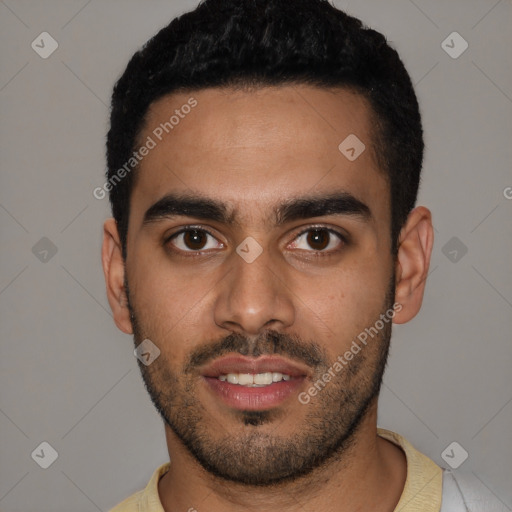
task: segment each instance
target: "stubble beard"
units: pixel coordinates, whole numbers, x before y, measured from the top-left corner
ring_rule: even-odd
[[[335,362],[327,360],[320,344],[309,342],[274,331],[266,331],[253,342],[235,333],[219,341],[203,345],[194,351],[181,371],[176,372],[168,365],[164,352],[150,365],[139,364],[145,386],[155,407],[167,425],[202,467],[212,475],[221,479],[251,486],[274,486],[293,481],[329,464],[335,459],[340,462],[354,443],[355,434],[378,397],[387,361],[392,327],[389,321],[375,338],[368,341],[341,372],[336,375],[308,404],[302,405],[297,401],[297,407],[307,407],[304,420],[285,436],[279,434],[279,425],[286,419],[279,409],[260,411],[235,411],[228,417],[229,425],[236,424],[235,430],[211,415],[197,398],[198,376],[191,373],[195,362],[202,361],[216,352],[218,356],[228,353],[236,353],[256,357],[263,354],[278,354],[302,361],[314,369],[313,383],[321,378]],[[125,282],[136,346],[147,338],[140,315],[135,311]],[[394,297],[394,281],[391,281],[385,300],[382,313],[392,309]],[[157,345],[172,347],[172,340],[161,340]],[[220,433],[212,435],[212,428]]]

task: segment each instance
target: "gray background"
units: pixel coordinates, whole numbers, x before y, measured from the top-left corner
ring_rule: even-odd
[[[163,426],[146,395],[133,354],[132,338],[117,331],[110,315],[100,263],[101,222],[109,215],[108,201],[94,199],[92,190],[103,184],[105,135],[110,91],[132,53],[171,18],[195,6],[196,1],[37,1],[7,0],[0,2],[2,75],[0,80],[2,173],[0,195],[1,250],[0,287],[1,324],[0,437],[0,509],[5,512],[84,511],[105,510],[145,485],[154,469],[167,460]],[[512,6],[510,0],[450,1],[336,1],[337,5],[384,32],[402,56],[416,85],[423,114],[427,148],[420,202],[433,210],[436,241],[423,310],[410,324],[395,327],[391,356],[381,396],[379,426],[399,432],[443,467],[442,451],[455,440],[470,454],[461,468],[472,472],[511,510],[512,396],[510,330],[512,326],[511,218],[512,174],[512,80],[510,52],[512,45]],[[59,44],[57,51],[44,60],[30,46],[43,30],[49,32]],[[47,469],[40,468],[30,455],[45,440],[58,452],[58,459]],[[458,59],[451,58],[440,45],[455,30],[470,44]],[[53,256],[49,242],[40,238],[47,237],[58,251]]]

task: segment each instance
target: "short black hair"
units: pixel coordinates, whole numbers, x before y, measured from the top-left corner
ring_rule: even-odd
[[[202,0],[195,9],[174,19],[134,54],[113,90],[109,130],[107,138],[107,181],[112,211],[118,227],[125,258],[131,193],[134,183],[133,172],[123,173],[122,181],[116,174],[133,155],[150,104],[170,93],[191,91],[214,87],[256,87],[303,84],[327,88],[347,88],[364,96],[372,108],[374,146],[379,168],[384,172],[390,187],[392,248],[396,255],[399,233],[416,202],[424,151],[423,132],[418,104],[411,80],[398,54],[380,33],[363,25],[360,20],[341,11],[325,0]]]

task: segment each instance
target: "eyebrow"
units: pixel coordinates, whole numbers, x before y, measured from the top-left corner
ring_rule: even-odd
[[[340,215],[354,217],[360,220],[368,222],[373,218],[369,207],[351,194],[347,192],[338,192],[325,195],[308,196],[289,199],[275,207],[272,212],[275,224],[280,225],[293,221],[332,215]],[[160,199],[145,212],[143,221],[144,225],[175,217],[184,216],[231,225],[238,224],[236,213],[227,203],[206,197],[169,194]]]

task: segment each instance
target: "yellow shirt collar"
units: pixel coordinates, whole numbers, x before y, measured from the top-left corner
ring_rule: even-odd
[[[404,450],[407,461],[407,476],[404,489],[394,512],[439,512],[441,504],[442,492],[442,469],[429,458],[417,450],[402,436],[386,429],[377,428],[378,435],[392,442]],[[158,489],[158,483],[160,479],[168,470],[170,466],[170,461],[156,469],[145,489],[135,494],[115,507],[111,512],[165,512],[159,498]]]

